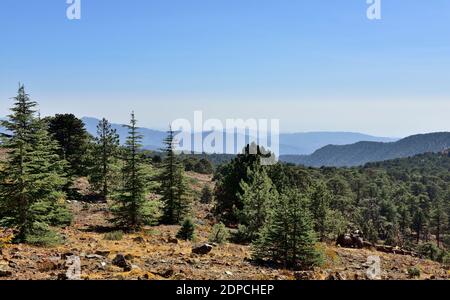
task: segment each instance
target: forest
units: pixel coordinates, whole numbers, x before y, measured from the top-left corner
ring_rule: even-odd
[[[421,154],[413,157],[367,164],[361,167],[343,168],[313,168],[280,163],[270,166],[262,166],[258,155],[250,155],[249,149],[258,145],[248,145],[244,152],[236,156],[218,157],[207,155],[178,155],[175,151],[174,132],[170,129],[161,152],[144,151],[140,143],[141,136],[135,114],[131,113],[126,143],[121,145],[117,134],[105,118],[99,122],[95,138],[87,133],[81,120],[70,114],[60,114],[50,117],[40,118],[38,107],[21,85],[9,115],[1,124],[7,131],[2,137],[2,156],[0,170],[0,227],[14,229],[13,244],[23,243],[40,246],[52,246],[64,242],[64,237],[55,228],[70,226],[74,216],[66,204],[68,200],[107,202],[113,227],[125,233],[139,232],[143,227],[162,225],[179,225],[177,238],[183,240],[195,240],[196,222],[192,212],[196,202],[210,204],[214,222],[210,238],[211,243],[231,242],[251,246],[252,259],[255,263],[290,269],[306,269],[323,264],[324,254],[318,243],[333,244],[339,235],[357,230],[369,241],[413,250],[430,259],[446,264],[450,263],[450,233],[450,156],[448,152]],[[206,184],[199,194],[192,191],[186,174],[189,170],[201,174],[213,174],[214,189]],[[80,193],[79,185],[82,178],[88,181],[90,188],[89,193]]]

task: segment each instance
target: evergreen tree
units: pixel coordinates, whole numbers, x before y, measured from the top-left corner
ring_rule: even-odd
[[[437,247],[440,247],[441,238],[443,233],[447,227],[448,223],[448,217],[445,208],[444,202],[441,198],[437,198],[433,206],[432,211],[432,218],[431,222],[433,226],[436,238]]]
[[[97,136],[95,139],[96,144],[94,151],[94,168],[91,176],[91,180],[94,185],[95,186],[101,189],[101,195],[105,200],[109,194],[109,183],[111,179],[112,171],[112,164],[116,155],[118,154],[119,137],[115,129],[112,128],[110,124],[104,117],[97,126]]]
[[[243,204],[239,196],[243,192],[240,185],[241,181],[248,182],[248,171],[256,166],[260,164],[260,155],[252,154],[250,150],[255,145],[247,145],[242,154],[238,154],[231,162],[219,168],[215,180],[217,181],[214,192],[214,197],[216,201],[215,213],[218,218],[226,224],[236,224],[239,220],[238,212],[243,209]],[[257,153],[260,153],[260,149],[257,145]]]
[[[154,224],[157,220],[159,216],[159,208],[157,203],[146,201],[145,196],[145,186],[144,181],[145,175],[142,170],[142,158],[139,152],[141,148],[140,142],[142,137],[138,132],[137,123],[134,112],[131,115],[131,120],[130,125],[127,125],[128,131],[128,135],[125,147],[124,165],[122,170],[124,182],[120,192],[115,198],[115,203],[112,209],[114,216],[113,221],[118,225],[128,229],[137,230],[143,225],[150,224]]]
[[[278,196],[277,192],[266,172],[262,166],[258,165],[253,169],[249,169],[247,173],[249,178],[248,183],[242,180],[240,184],[243,193],[238,196],[240,200],[243,204],[243,208],[239,215],[240,215],[241,224],[246,227],[241,226],[241,230],[245,230],[245,232],[240,232],[241,236],[245,236],[249,240],[253,240],[257,238],[260,230],[267,220],[269,209],[271,207]]]
[[[181,227],[176,236],[178,238],[184,240],[193,240],[195,237],[195,225],[192,220],[191,218],[186,218],[183,222],[182,226]]]
[[[65,163],[59,159],[57,154],[58,146],[50,137],[43,122],[35,116],[37,102],[31,101],[22,84],[19,88],[18,96],[14,98],[15,102],[7,121],[2,121],[2,125],[12,134],[4,140],[2,146],[8,150],[7,160],[3,164],[1,171],[0,202],[0,207],[3,212],[2,224],[17,227],[19,231],[17,241],[26,241],[35,227],[46,228],[47,224],[54,225],[70,222],[70,215],[62,203],[57,201],[64,198],[62,187],[66,182],[63,172]]]
[[[213,196],[211,188],[210,189],[209,185],[205,184],[201,192],[200,201],[201,203],[208,204],[212,202]]]
[[[164,142],[167,148],[163,149],[165,156],[162,165],[162,171],[159,177],[160,184],[160,192],[162,196],[161,200],[163,203],[163,222],[166,224],[177,224],[183,220],[190,208],[190,202],[188,196],[188,186],[184,174],[184,168],[183,166],[177,157],[175,152],[176,142],[174,138],[174,133],[170,127],[168,135]]]
[[[46,118],[50,134],[58,141],[60,147],[59,150],[59,154],[61,158],[69,162],[68,170],[67,171],[70,176],[88,176],[88,163],[86,154],[89,148],[89,144],[91,137],[86,130],[83,121],[79,119],[73,114],[58,114],[53,117]]]
[[[326,185],[322,182],[318,182],[315,187],[311,195],[310,211],[311,211],[314,222],[314,228],[322,242],[325,238],[329,230],[328,226],[329,222],[330,210],[331,195],[327,189]]]
[[[316,237],[313,228],[313,223],[308,208],[309,203],[305,196],[294,190],[290,190],[280,195],[275,203],[268,221],[263,228],[260,236],[253,246],[253,255],[255,259],[270,260],[274,262],[279,263],[287,267],[296,269],[300,268],[305,269],[320,263],[320,254],[315,248]]]

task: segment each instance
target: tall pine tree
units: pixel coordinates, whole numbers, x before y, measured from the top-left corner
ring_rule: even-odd
[[[133,111],[131,115],[131,120],[130,125],[125,126],[128,128],[128,136],[125,147],[125,163],[122,170],[124,182],[120,192],[115,198],[115,203],[111,209],[114,215],[113,222],[122,227],[133,230],[137,230],[143,225],[151,225],[155,223],[159,217],[159,207],[157,202],[146,201],[145,196],[145,175],[142,169],[142,156],[140,152],[141,146],[140,142],[142,138],[138,131],[136,118]]]
[[[51,139],[43,122],[35,116],[37,103],[31,101],[22,84],[19,89],[11,114],[6,121],[2,121],[2,125],[9,131],[10,136],[5,139],[2,146],[8,151],[7,160],[3,164],[1,175],[0,198],[0,206],[3,213],[2,223],[19,228],[19,233],[17,237],[17,241],[26,241],[33,228],[70,222],[70,215],[62,203],[58,203],[58,200],[63,198],[62,188],[66,181],[63,172],[65,164],[57,155],[58,147],[56,142]],[[65,216],[65,220],[61,220],[61,216]]]
[[[116,131],[104,117],[97,125],[97,137],[95,138],[94,159],[94,166],[91,178],[92,183],[99,189],[101,190],[101,196],[106,200],[110,192],[109,185],[112,175],[112,165],[118,153],[119,140],[119,136]]]
[[[257,238],[260,230],[267,220],[269,209],[273,206],[274,202],[278,196],[278,194],[272,182],[263,166],[257,164],[254,168],[247,171],[249,178],[248,182],[241,181],[240,185],[243,192],[239,196],[240,200],[243,204],[243,208],[240,214],[241,224],[240,231],[244,230],[246,232],[240,232],[241,236],[250,241]]]
[[[316,184],[311,196],[310,210],[312,214],[314,222],[314,228],[322,242],[325,239],[329,228],[328,224],[330,213],[330,209],[331,195],[328,190],[325,184],[321,181]]]
[[[166,146],[163,150],[164,152],[164,159],[162,165],[162,173],[159,175],[161,199],[163,203],[163,222],[166,224],[178,224],[183,220],[189,211],[190,207],[189,191],[184,174],[184,168],[175,153],[176,142],[174,136],[174,131],[170,128],[168,132],[168,137],[163,141]]]

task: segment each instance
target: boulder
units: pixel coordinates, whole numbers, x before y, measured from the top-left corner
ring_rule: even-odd
[[[126,272],[128,272],[132,270],[132,266],[130,262],[129,263],[123,254],[117,254],[115,258],[113,259],[112,264],[123,269]]]
[[[192,249],[192,253],[201,255],[205,255],[211,252],[213,248],[213,246],[209,244],[201,244],[203,245],[194,246]]]
[[[346,280],[346,279],[345,275],[342,274],[338,272],[334,272],[334,273],[329,274],[326,279],[327,280]]]

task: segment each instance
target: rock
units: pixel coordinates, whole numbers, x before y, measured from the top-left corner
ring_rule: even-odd
[[[96,256],[97,255],[101,255],[99,256],[105,257],[109,255],[110,253],[110,251],[108,250],[99,250],[95,251]]]
[[[229,271],[225,271],[225,274],[229,276],[233,276],[233,273]]]
[[[192,253],[201,255],[205,255],[211,252],[213,248],[213,246],[209,244],[201,244],[203,245],[196,246],[192,248]]]
[[[12,275],[12,271],[7,262],[3,261],[1,262],[0,263],[0,277],[8,277]]]
[[[125,257],[126,260],[133,260],[134,258],[135,257],[131,254],[126,254]]]
[[[168,243],[177,244],[179,243],[177,242],[179,242],[177,238],[175,238],[169,237],[167,240]]]
[[[327,278],[325,279],[328,280],[346,280],[346,277],[342,274],[338,272],[334,272],[334,273],[329,274]]]
[[[112,264],[121,268],[126,272],[128,272],[132,270],[132,266],[130,262],[128,262],[123,254],[117,254],[115,258],[113,259]]]
[[[175,272],[173,268],[172,268],[162,271],[157,272],[156,274],[167,279],[168,278],[172,277]]]
[[[314,275],[312,271],[298,271],[294,273],[294,276],[296,280],[310,280],[314,278]]]
[[[85,258],[90,259],[103,259],[104,257],[100,255],[96,254],[90,254],[85,256],[87,257]]]
[[[133,240],[133,242],[140,243],[145,243],[145,239],[143,237],[138,236],[137,238],[136,236]]]

